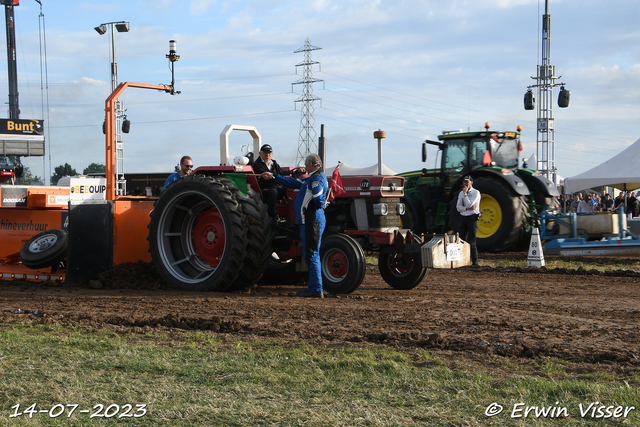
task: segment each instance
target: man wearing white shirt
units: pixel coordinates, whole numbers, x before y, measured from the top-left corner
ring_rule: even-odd
[[[592,195],[588,193],[583,200],[579,202],[577,210],[578,215],[579,214],[590,214],[594,212],[593,206],[591,202]]]
[[[460,238],[470,244],[471,248],[471,260],[474,267],[478,267],[478,253],[476,243],[476,238],[478,227],[478,220],[480,215],[479,206],[481,198],[480,192],[472,187],[473,183],[473,179],[470,175],[463,178],[463,187],[458,196],[456,208],[460,214],[459,231]]]

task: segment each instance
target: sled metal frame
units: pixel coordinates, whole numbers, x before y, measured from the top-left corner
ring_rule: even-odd
[[[553,215],[547,212],[541,213],[541,227],[543,231],[540,238],[547,241],[544,246],[544,251],[564,256],[615,255],[640,255],[640,239],[636,236],[625,229],[624,224],[624,209],[620,206],[619,219],[619,228],[620,232],[616,233],[614,237],[607,237],[600,240],[590,241],[586,238],[578,236],[577,219],[576,213],[557,215]],[[566,226],[571,230],[571,234],[559,235],[555,235],[548,231],[546,227],[548,221],[551,220],[560,223]]]

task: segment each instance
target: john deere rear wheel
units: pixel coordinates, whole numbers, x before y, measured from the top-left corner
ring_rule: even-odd
[[[523,196],[518,195],[504,180],[490,176],[485,176],[477,178],[473,185],[481,194],[480,211],[481,215],[478,222],[477,245],[479,252],[499,252],[513,249],[526,232],[528,207]]]
[[[223,291],[232,287],[244,266],[247,255],[247,228],[244,223],[245,218],[236,196],[237,189],[225,178],[193,175],[181,179],[172,184],[161,196],[155,204],[151,217],[148,240],[153,261],[163,278],[174,287],[196,291],[211,290]]]

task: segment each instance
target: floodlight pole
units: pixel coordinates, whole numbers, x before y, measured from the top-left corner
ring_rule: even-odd
[[[173,95],[181,93],[175,90],[174,64],[180,57],[176,52],[176,42],[172,40],[170,43],[170,53],[166,56],[171,62],[171,67],[172,81],[171,85],[156,85],[128,82],[120,83],[106,100],[105,105],[106,170],[107,185],[106,196],[106,200],[116,200],[116,186],[118,185],[117,166],[117,156],[118,150],[116,138],[115,121],[117,113],[117,105],[119,97],[128,87],[147,89],[152,89],[165,92]],[[121,178],[124,180],[124,171]]]
[[[124,151],[122,133],[122,123],[124,115],[124,104],[118,99],[115,104],[115,125],[113,130],[116,144],[116,175],[117,195],[126,195],[126,181],[124,177]],[[110,63],[111,67],[110,71],[111,75],[111,92],[115,91],[118,85],[118,68],[116,60],[115,31],[122,32],[129,32],[129,23],[124,21],[111,22],[104,23],[94,29],[102,36],[105,32],[108,24],[111,34],[111,53]]]
[[[558,184],[557,173],[555,162],[555,124],[553,116],[553,88],[558,86],[562,87],[558,102],[561,108],[567,108],[569,101],[569,91],[564,89],[565,83],[555,83],[561,76],[555,76],[555,66],[551,65],[550,54],[550,27],[549,0],[545,0],[545,12],[542,23],[542,63],[538,67],[537,76],[531,78],[536,80],[536,84],[528,86],[528,91],[525,95],[525,109],[534,109],[535,99],[531,92],[531,88],[538,88],[539,99],[537,121],[537,148],[536,152],[537,162],[535,166],[543,175],[554,183]]]

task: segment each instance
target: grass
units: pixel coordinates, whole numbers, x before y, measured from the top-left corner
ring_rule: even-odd
[[[226,341],[213,333],[176,330],[131,330],[117,334],[112,331],[21,322],[0,324],[0,425],[63,425],[218,426],[302,425],[321,426],[394,426],[416,425],[449,426],[640,425],[639,408],[622,417],[605,419],[580,416],[580,406],[599,401],[607,405],[640,406],[639,377],[552,359],[520,361],[496,357],[480,360],[422,351],[408,353],[374,345],[356,348],[283,342],[256,338]],[[134,405],[130,414],[136,414],[136,404],[146,404],[146,415],[136,418],[91,418],[80,410],[93,410],[95,404],[111,405],[112,413],[121,414],[126,403]],[[510,417],[515,406],[515,415],[524,415],[524,409],[514,404],[542,407],[566,407],[568,417],[561,418],[528,416]],[[37,410],[66,410],[59,418],[51,418],[48,413],[36,413],[31,420],[24,410],[35,402]],[[485,416],[485,411],[495,401],[505,409],[494,417]],[[67,403],[80,405],[69,419]],[[18,404],[23,415],[11,418]]]

